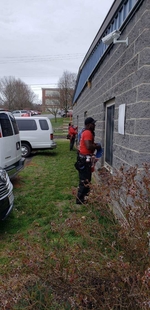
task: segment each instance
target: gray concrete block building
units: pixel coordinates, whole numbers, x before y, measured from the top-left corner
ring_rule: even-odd
[[[99,165],[108,167],[109,169],[118,168],[124,163],[127,167],[138,165],[140,169],[143,163],[150,162],[150,0],[115,0],[110,9],[81,64],[79,70],[73,100],[73,123],[78,126],[79,130],[84,127],[84,121],[87,116],[91,116],[97,120],[95,141],[101,143],[104,149],[104,153]]]

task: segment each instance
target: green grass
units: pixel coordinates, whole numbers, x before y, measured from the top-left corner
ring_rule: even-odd
[[[60,118],[56,118],[56,122],[55,123],[55,118],[50,119],[53,127],[54,129],[57,128],[62,127],[63,126],[64,118],[62,117],[58,117]]]
[[[54,139],[56,135],[63,136],[65,134],[66,136],[67,130],[67,128],[64,133],[64,126],[62,125],[67,124],[69,124],[70,120],[70,118],[66,118],[60,117],[62,118],[56,118],[56,123],[54,117],[52,120],[51,118],[52,127],[53,125],[54,135]]]
[[[53,286],[53,297],[50,298],[49,292],[47,291],[49,298],[41,302],[46,304],[45,308],[40,307],[39,292],[43,292],[42,286],[46,285],[46,291],[48,288],[44,280],[48,281],[51,273],[54,275],[52,277],[55,284],[57,272],[60,278],[63,271],[67,268],[74,268],[72,259],[74,255],[83,253],[83,261],[86,255],[91,258],[93,245],[99,242],[95,236],[91,229],[91,225],[95,225],[95,221],[91,216],[91,211],[89,212],[87,206],[81,206],[77,208],[75,201],[76,190],[78,185],[78,174],[74,167],[76,159],[76,150],[69,152],[69,140],[63,141],[57,139],[57,149],[52,151],[47,151],[39,152],[32,156],[32,160],[26,163],[24,170],[13,180],[15,200],[13,211],[7,219],[0,223],[0,286],[0,290],[4,289],[3,277],[8,279],[5,295],[5,299],[12,301],[10,290],[14,291],[11,286],[13,285],[17,290],[16,297],[21,294],[22,298],[17,297],[19,306],[15,305],[10,309],[21,309],[23,304],[29,307],[30,291],[26,292],[26,283],[30,282],[30,274],[32,274],[31,287],[33,302],[37,303],[35,309],[67,309],[71,309],[69,305],[65,302],[56,301],[54,296],[61,294],[57,291],[63,291],[59,283],[56,293]],[[16,285],[16,275],[18,273],[19,279]],[[59,263],[59,267],[57,267],[57,259]],[[42,287],[37,289],[38,284]],[[28,298],[23,295],[27,293]],[[66,284],[63,289],[66,290]],[[92,245],[90,250],[89,244]],[[34,309],[32,307],[26,309]],[[41,286],[40,281],[43,281]]]
[[[139,298],[149,300],[149,286],[142,282],[145,276],[149,258],[147,254],[147,238],[143,239],[143,246],[140,242],[144,235],[135,230],[138,237],[136,250],[134,229],[128,233],[128,228],[120,228],[108,206],[108,190],[110,186],[104,184],[100,186],[93,183],[88,205],[75,205],[78,182],[78,174],[74,167],[76,159],[76,150],[69,152],[69,140],[57,140],[57,149],[52,151],[41,151],[32,156],[32,160],[27,161],[24,169],[13,181],[15,198],[14,209],[7,219],[0,223],[0,304],[2,310],[58,310],[111,309],[146,310],[139,305]],[[147,214],[141,227],[143,232],[143,226],[148,224]],[[133,301],[129,308],[133,294],[137,302]],[[145,237],[148,228],[145,226]],[[139,254],[139,258],[136,265],[136,258]],[[142,281],[138,280],[141,274]]]
[[[41,225],[42,220],[51,220],[58,217],[58,211],[59,213],[61,208],[65,214],[71,206],[69,205],[74,203],[75,199],[72,195],[71,187],[76,187],[78,182],[78,176],[74,167],[74,163],[76,159],[76,151],[70,152],[69,149],[69,142],[66,140],[65,142],[57,141],[57,149],[54,151],[47,151],[39,152],[34,156],[32,160],[19,175],[14,182],[14,189],[15,199],[14,210],[10,216],[6,221],[1,223],[0,232],[5,234],[6,228],[11,228],[11,233],[16,232],[19,230],[23,231],[28,229],[35,220],[39,220]],[[15,225],[11,222],[15,220]]]

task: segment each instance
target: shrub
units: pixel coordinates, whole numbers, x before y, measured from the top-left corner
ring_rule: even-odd
[[[95,271],[88,271],[89,278],[94,285],[91,289],[92,294],[91,303],[94,299],[95,303],[94,307],[100,307],[97,309],[146,309],[150,308],[150,268],[149,264],[150,254],[150,166],[145,164],[140,172],[137,167],[132,167],[127,170],[122,166],[119,171],[111,175],[103,168],[100,172],[100,183],[91,186],[91,193],[89,199],[89,204],[94,212],[99,211],[100,215],[111,222],[108,232],[109,238],[106,237],[106,224],[103,228],[104,232],[102,241],[102,232],[100,238],[104,246],[102,253],[99,253],[99,257],[103,257],[102,262],[94,261],[91,266],[96,265]],[[115,214],[115,219],[111,211]]]

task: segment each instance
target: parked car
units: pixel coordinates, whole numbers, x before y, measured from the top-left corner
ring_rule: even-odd
[[[41,115],[41,112],[40,111],[36,111],[35,110],[31,111],[32,113],[32,115]]]
[[[61,112],[59,112],[62,118],[63,117],[72,117],[73,115],[73,110],[67,110],[67,111],[66,113],[63,109]]]
[[[13,186],[6,171],[2,168],[0,168],[0,220],[4,220],[8,215],[11,211],[13,207],[14,199],[13,190]]]
[[[11,112],[4,111],[0,111],[0,167],[1,167],[6,170],[10,178],[13,178],[22,168],[23,170],[25,158],[22,157],[21,148],[21,143],[20,138],[19,131],[15,118]]]
[[[25,110],[14,110],[16,111],[12,111],[12,113],[16,118],[16,116],[20,117],[25,116],[31,116],[31,111]]]
[[[36,111],[32,110],[29,112],[31,112],[31,116],[37,115]]]
[[[56,148],[56,143],[53,139],[53,130],[51,122],[49,118],[47,117],[37,116],[34,116],[30,117],[16,117],[17,124],[18,124],[21,143],[22,156],[24,157],[28,157],[31,153],[33,151],[40,150],[44,150],[48,149],[51,150]]]

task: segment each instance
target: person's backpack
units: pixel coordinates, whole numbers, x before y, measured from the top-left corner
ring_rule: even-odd
[[[85,129],[86,128],[83,128],[79,131],[78,136],[78,143],[80,143],[80,141],[82,133]]]

